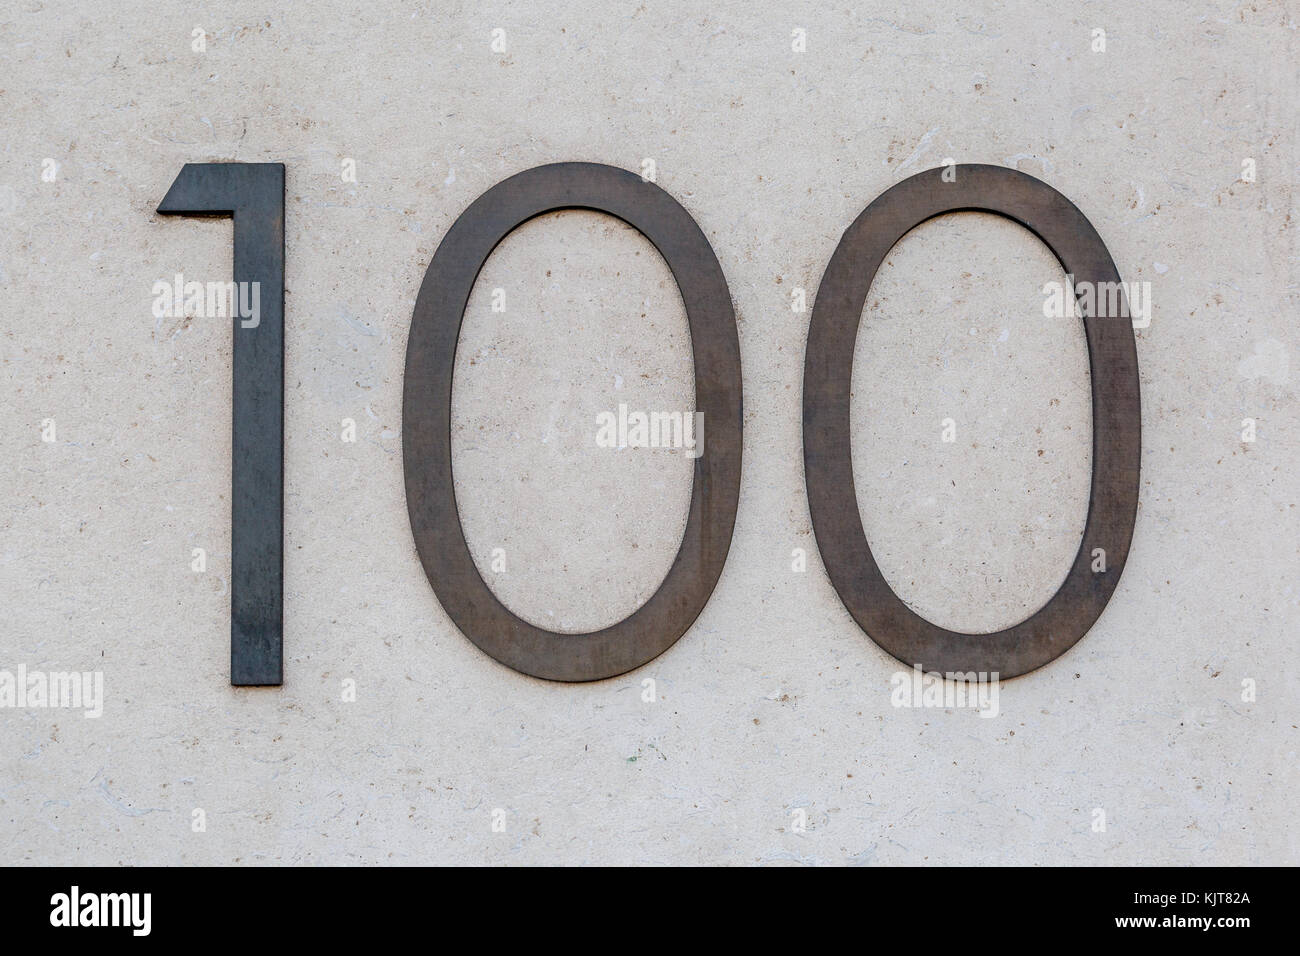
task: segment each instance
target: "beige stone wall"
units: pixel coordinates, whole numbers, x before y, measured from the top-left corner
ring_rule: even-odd
[[[0,856],[12,863],[452,862],[457,863],[1295,863],[1297,570],[1297,20],[1295,3],[939,3],[824,5],[536,2],[509,4],[228,4],[224,13],[158,0],[107,5],[19,2],[0,12],[0,363],[6,467],[0,471],[0,669],[101,671],[103,716],[68,709],[0,708]],[[1129,567],[1103,618],[1067,656],[1000,689],[999,713],[893,707],[891,677],[903,668],[856,628],[829,585],[811,533],[801,462],[800,397],[808,314],[792,311],[791,289],[815,289],[843,228],[883,189],[947,158],[1012,166],[1042,178],[1077,203],[1104,238],[1125,280],[1151,282],[1152,323],[1137,333],[1143,400],[1143,492]],[[472,200],[509,174],[551,161],[591,160],[639,171],[645,158],[712,241],[735,300],[744,368],[745,458],[739,515],[727,567],[703,616],[668,653],[626,676],[582,687],[528,679],[488,659],[447,620],[422,572],[408,528],[401,469],[401,374],[414,294],[441,236]],[[968,213],[923,225],[896,247],[872,290],[854,361],[854,465],[864,523],[888,580],[918,612],[948,627],[987,632],[1022,619],[1052,595],[1077,547],[1086,509],[1091,436],[1086,347],[1077,322],[1043,318],[1041,288],[1062,270],[1031,234],[1006,221]],[[475,558],[511,609],[553,629],[581,631],[620,620],[655,590],[678,548],[690,487],[690,459],[672,452],[597,448],[594,417],[603,410],[691,408],[693,383],[684,311],[666,264],[636,231],[596,214],[569,212],[532,221],[498,247],[475,287],[458,353],[454,441],[458,500]],[[229,280],[231,223],[156,216],[153,210],[185,161],[277,161],[286,163],[286,679],[280,690],[229,686],[231,332],[222,320],[152,316],[155,280]]]

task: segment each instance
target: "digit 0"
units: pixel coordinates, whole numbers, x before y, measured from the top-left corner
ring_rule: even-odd
[[[504,180],[478,198],[454,223],[429,264],[417,297],[407,349],[403,405],[403,459],[409,516],[419,556],[439,601],[460,630],[481,649],[504,664],[531,676],[562,681],[589,681],[614,676],[644,664],[671,646],[693,623],[715,588],[728,552],[738,504],[742,440],[741,371],[737,330],[729,290],[711,245],[689,213],[661,188],[623,170],[600,164],[564,163],[533,168]],[[689,323],[695,375],[696,410],[704,415],[708,437],[702,456],[696,458],[687,527],[675,559],[659,589],[637,611],[606,629],[578,635],[552,632],[523,621],[500,602],[480,576],[466,543],[454,495],[451,455],[452,374],[463,313],[477,275],[493,249],[512,230],[532,218],[555,210],[575,208],[605,212],[640,230],[660,252],[676,279]]]
[[[868,206],[845,232],[824,273],[814,304],[805,361],[803,412],[805,477],[815,538],[832,584],[853,618],[878,645],[903,662],[929,671],[995,673],[1007,679],[1041,667],[1072,647],[1099,617],[1114,591],[1127,558],[1136,517],[1140,460],[1140,395],[1135,342],[1126,302],[1117,316],[1091,315],[1084,318],[1090,365],[1093,432],[1091,495],[1080,548],[1064,582],[1043,608],[1024,621],[992,634],[966,634],[937,627],[908,608],[883,578],[866,539],[858,509],[851,462],[849,397],[855,339],[868,291],[887,253],[909,230],[935,216],[966,209],[1000,214],[1025,226],[1044,242],[1080,287],[1086,282],[1119,282],[1119,274],[1101,238],[1083,214],[1061,194],[1035,178],[1007,168],[984,165],[960,165],[954,181],[941,180],[942,169],[928,170],[893,186]],[[1091,555],[1096,547],[1106,550],[1107,571],[1093,573]]]

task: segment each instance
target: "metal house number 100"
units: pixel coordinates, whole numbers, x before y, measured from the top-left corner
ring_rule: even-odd
[[[471,204],[447,232],[426,271],[414,308],[406,356],[402,440],[408,512],[417,551],[438,599],[460,630],[487,654],[520,672],[550,680],[587,681],[612,677],[642,665],[667,649],[691,626],[713,592],[729,550],[738,503],[742,445],[741,362],[732,300],[714,251],[692,216],[662,188],[626,171],[600,164],[562,163],[529,169],[495,185]],[[639,609],[612,626],[585,634],[563,634],[536,627],[506,609],[483,580],[470,554],[454,499],[451,454],[452,375],[463,314],[478,273],[497,244],[523,222],[560,209],[588,209],[615,216],[640,231],[664,257],[682,295],[690,331],[698,412],[710,423],[710,441],[695,463],[689,513],[681,546],[661,586]],[[947,212],[971,210],[1000,214],[1027,227],[1050,249],[1081,289],[1121,279],[1096,229],[1068,199],[1036,178],[1000,166],[962,165],[918,173],[880,194],[846,230],[821,279],[811,318],[803,381],[803,437],[805,476],[815,538],[832,584],[851,616],[878,645],[905,663],[945,672],[993,672],[1012,678],[1048,663],[1073,646],[1096,621],[1114,592],[1129,552],[1139,492],[1140,402],[1136,347],[1125,301],[1118,315],[1083,312],[1090,367],[1093,443],[1090,500],[1080,547],[1064,582],[1040,611],[995,634],[967,634],[946,630],[917,615],[890,589],[874,559],[858,511],[851,464],[849,394],[856,335],[872,280],[891,248],[913,227]],[[231,627],[231,682],[236,685],[280,685],[283,673],[283,399],[284,165],[272,163],[187,163],[157,209],[162,215],[230,215],[234,221],[234,282],[261,283],[261,313],[257,323],[234,322]],[[1104,570],[1095,570],[1092,554],[1105,551]]]

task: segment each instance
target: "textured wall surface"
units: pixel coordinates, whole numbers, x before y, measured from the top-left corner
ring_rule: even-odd
[[[1299,863],[1296,781],[1300,415],[1297,411],[1297,6],[1294,2],[881,4],[503,4],[228,4],[221,14],[168,1],[100,6],[18,0],[0,13],[0,361],[6,466],[0,473],[0,670],[102,671],[103,716],[68,708],[0,707],[0,859],[36,863]],[[949,158],[1026,170],[1073,199],[1098,229],[1125,280],[1151,283],[1151,324],[1136,333],[1142,383],[1142,495],[1130,561],[1114,598],[1090,634],[1055,663],[1002,685],[996,718],[969,708],[895,708],[891,676],[904,668],[857,629],[829,584],[812,536],[803,479],[800,400],[808,313],[793,311],[792,289],[814,290],[843,229],[883,189]],[[644,159],[712,241],[735,301],[744,370],[744,471],[729,562],[703,615],[672,649],[634,673],[589,685],[525,678],[485,656],[448,621],[424,575],[410,533],[402,479],[401,378],[411,309],[426,266],[453,220],[505,176],[544,163],[580,159],[640,171]],[[1053,594],[1081,540],[1091,451],[1087,352],[1078,320],[1044,318],[1042,286],[1063,272],[1032,234],[999,217],[962,213],[924,224],[895,247],[871,291],[854,360],[853,459],[863,520],[887,579],[912,607],[937,623],[978,633],[1022,620]],[[680,450],[599,448],[595,420],[600,411],[690,409],[694,386],[684,309],[666,264],[637,231],[597,213],[561,212],[527,223],[496,249],[475,286],[458,350],[453,433],[457,492],[469,541],[487,581],[520,616],[575,633],[620,620],[655,591],[679,547],[692,464]],[[229,686],[231,328],[219,317],[153,315],[155,281],[230,279],[231,222],[156,216],[154,209],[185,161],[286,163],[285,685],[278,690]]]

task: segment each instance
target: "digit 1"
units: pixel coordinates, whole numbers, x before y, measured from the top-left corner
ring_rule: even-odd
[[[245,319],[234,309],[232,467],[231,684],[241,686],[282,684],[283,558],[283,379],[284,192],[285,166],[279,163],[186,163],[156,211],[162,215],[231,216],[234,224],[233,275],[238,303],[239,290],[258,288],[259,312]]]

